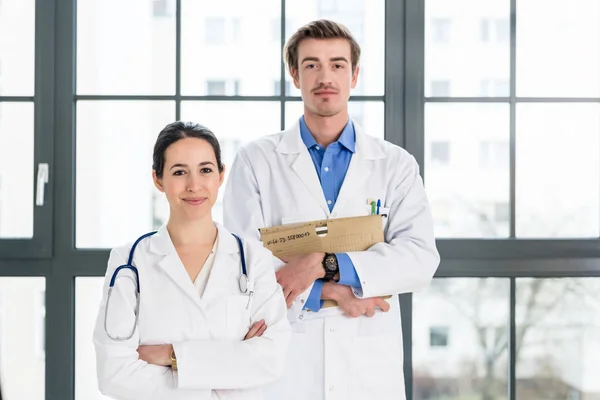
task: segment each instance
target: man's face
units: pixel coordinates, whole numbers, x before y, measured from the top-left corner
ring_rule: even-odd
[[[356,86],[359,67],[352,71],[351,47],[349,41],[342,39],[316,39],[310,38],[302,40],[298,48],[298,71],[292,71],[296,88],[300,89],[305,108],[312,113],[319,116],[333,116],[346,109],[351,90]]]

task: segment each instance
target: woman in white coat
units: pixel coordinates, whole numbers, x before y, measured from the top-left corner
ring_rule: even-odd
[[[290,333],[286,307],[281,288],[276,282],[271,253],[256,242],[241,240],[212,220],[211,212],[224,177],[219,144],[212,132],[199,124],[176,122],[165,127],[158,136],[153,155],[153,177],[155,186],[165,194],[170,206],[169,221],[154,234],[142,237],[136,245],[131,244],[113,249],[109,259],[102,299],[93,337],[96,353],[99,388],[102,393],[119,400],[156,399],[261,399],[261,388],[282,376]],[[118,268],[128,264],[137,268],[139,276],[129,267],[119,269],[113,288],[109,293],[112,278]],[[245,284],[242,265],[244,260],[250,286]],[[139,284],[139,306],[135,302]]]

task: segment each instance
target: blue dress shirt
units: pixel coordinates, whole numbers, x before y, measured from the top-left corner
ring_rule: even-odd
[[[300,117],[300,131],[302,139],[308,150],[320,181],[322,189],[330,211],[333,209],[344,180],[352,157],[355,151],[355,131],[352,122],[348,121],[337,141],[332,143],[325,149],[317,143],[307,127],[303,117]],[[340,279],[338,284],[361,288],[360,282],[352,261],[346,253],[336,253],[340,271]],[[320,310],[322,306],[321,296],[324,280],[318,279],[314,284],[304,308],[316,312]]]

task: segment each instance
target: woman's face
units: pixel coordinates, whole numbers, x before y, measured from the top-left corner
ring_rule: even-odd
[[[212,147],[206,140],[188,137],[179,140],[169,146],[166,150],[162,178],[157,177],[153,170],[153,176],[156,187],[165,194],[170,205],[171,215],[181,219],[192,220],[201,219],[207,216],[211,216],[211,209],[217,199],[219,188],[224,180],[224,170],[219,172],[215,153]]]

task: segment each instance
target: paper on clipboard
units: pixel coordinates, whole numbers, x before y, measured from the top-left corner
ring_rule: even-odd
[[[267,248],[277,257],[301,255],[316,252],[338,253],[360,251],[364,251],[376,244],[384,241],[382,215],[370,215],[364,216],[311,221],[307,222],[295,223],[259,229],[263,245]],[[323,308],[338,306],[335,301],[325,300]]]

